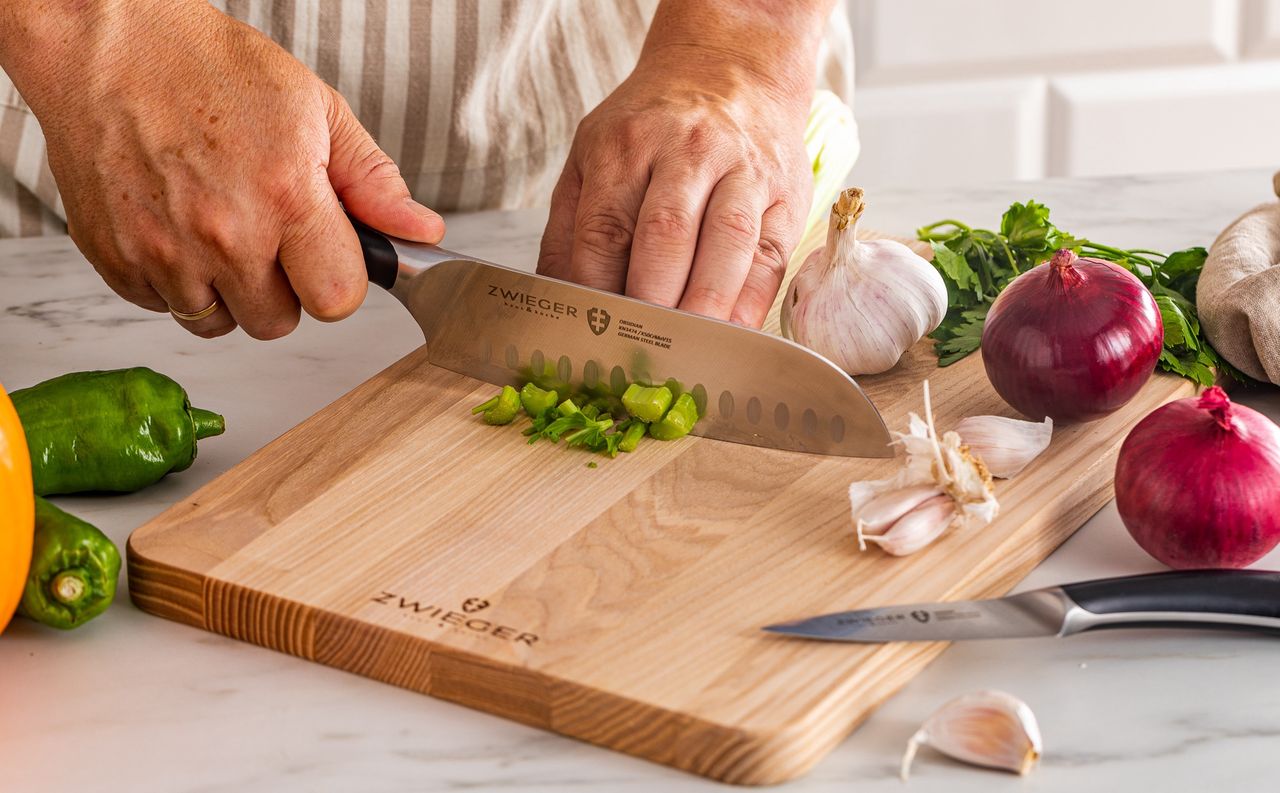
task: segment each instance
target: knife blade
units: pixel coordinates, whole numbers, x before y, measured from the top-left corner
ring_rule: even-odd
[[[1071,635],[1090,630],[1124,628],[1205,628],[1280,633],[1280,573],[1268,571],[1196,570],[1094,580],[1040,589],[998,599],[914,604],[845,611],[763,627],[767,632],[816,640],[867,643],[907,641],[946,641]]]
[[[424,332],[431,363],[493,384],[520,386],[531,380],[544,387],[620,395],[629,382],[668,383],[693,395],[702,417],[693,434],[768,448],[844,456],[891,457],[890,435],[877,409],[853,379],[825,358],[781,337],[555,279],[513,269],[434,246],[394,239],[352,219],[363,249],[370,281],[386,288],[408,308]]]

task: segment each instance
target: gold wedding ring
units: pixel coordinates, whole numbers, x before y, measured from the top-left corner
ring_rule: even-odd
[[[217,298],[206,308],[193,313],[186,313],[179,311],[171,306],[169,306],[169,311],[174,318],[181,321],[192,322],[200,320],[209,316],[218,310],[220,304]]]

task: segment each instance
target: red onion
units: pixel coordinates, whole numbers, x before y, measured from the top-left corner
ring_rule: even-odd
[[[1153,372],[1164,342],[1161,316],[1152,295],[1134,275],[1111,262],[1079,257],[1071,250],[1057,250],[1050,261],[1016,277],[997,298],[987,316],[981,339],[982,355],[988,377],[998,393],[1010,405],[1031,419],[1052,418],[1056,423],[1097,419],[1119,408],[1137,393]]]
[[[1198,397],[1177,400],[1153,411],[1134,427],[1121,447],[1115,477],[1116,500],[1120,516],[1133,538],[1153,557],[1173,568],[1240,568],[1258,560],[1280,542],[1280,427],[1253,409],[1231,403],[1222,389],[1214,386]]]

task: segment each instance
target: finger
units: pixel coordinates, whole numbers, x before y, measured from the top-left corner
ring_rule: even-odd
[[[620,293],[625,289],[628,265],[636,220],[648,181],[648,170],[634,168],[630,174],[602,171],[585,174],[575,220],[569,278],[576,283],[595,288]]]
[[[236,323],[229,310],[218,293],[212,286],[181,274],[177,274],[155,285],[155,289],[165,301],[169,310],[187,314],[196,314],[215,304],[217,308],[213,313],[195,320],[187,320],[175,315],[174,320],[185,330],[203,338],[213,338],[224,335],[235,329]]]
[[[703,220],[690,277],[678,307],[683,310],[725,320],[730,318],[755,256],[760,237],[762,217],[768,205],[768,196],[759,181],[741,171],[734,171],[722,178],[712,191]]]
[[[215,278],[214,286],[221,296],[235,321],[251,337],[261,340],[270,340],[286,336],[297,327],[300,317],[300,304],[284,272],[275,261],[260,261],[225,278]]]
[[[537,273],[564,280],[570,278],[574,225],[576,220],[581,188],[581,179],[575,164],[568,162],[552,193],[550,211],[541,241],[537,266]]]
[[[391,235],[414,241],[434,244],[442,240],[445,230],[444,221],[438,214],[413,200],[396,164],[380,149],[356,118],[343,98],[331,90],[329,120],[331,140],[328,176],[333,190],[347,211],[370,226]]]
[[[328,322],[343,319],[355,311],[363,301],[368,289],[368,277],[357,236],[327,182],[313,184],[302,219],[286,227],[279,246],[278,261],[303,310],[317,319]]]
[[[789,204],[778,201],[766,211],[761,220],[760,238],[749,270],[730,318],[732,322],[750,327],[758,328],[762,326],[776,297],[785,275],[788,261],[802,231],[803,216]]]
[[[698,230],[707,207],[709,197],[716,182],[715,173],[705,169],[691,169],[687,163],[661,161],[655,168],[638,215],[626,280],[626,295],[664,306],[676,306],[685,290],[697,248]]]

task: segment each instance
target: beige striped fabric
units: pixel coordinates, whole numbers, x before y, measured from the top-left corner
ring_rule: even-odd
[[[658,0],[225,0],[212,0],[215,7],[263,31],[339,91],[385,151],[398,163],[416,199],[439,211],[528,207],[547,203],[578,121],[623,80],[635,64]],[[36,120],[7,78],[0,72],[0,238],[65,232],[62,202],[45,158],[44,141]],[[852,37],[843,1],[833,14],[816,62],[819,84],[851,102],[853,87]]]

